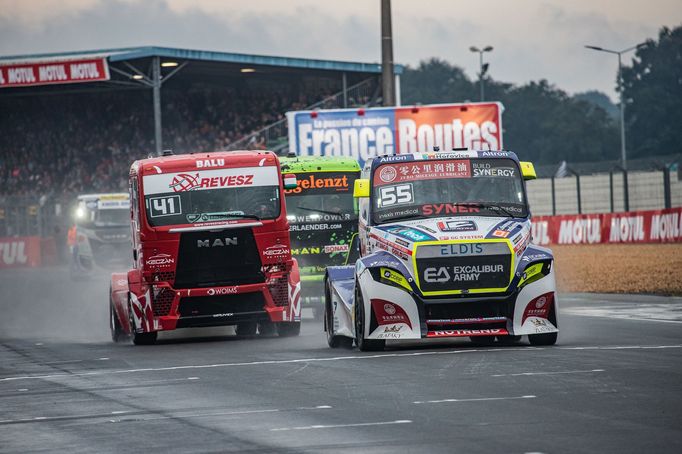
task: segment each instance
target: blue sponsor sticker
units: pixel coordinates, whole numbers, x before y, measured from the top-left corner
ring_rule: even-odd
[[[411,241],[416,242],[426,241],[435,239],[434,237],[428,234],[413,228],[404,226],[390,226],[382,228],[384,230],[398,236],[400,236]]]

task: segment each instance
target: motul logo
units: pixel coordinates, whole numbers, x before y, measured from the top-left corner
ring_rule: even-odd
[[[28,258],[26,254],[25,247],[25,242],[21,241],[16,242],[0,243],[0,257],[5,265],[24,264],[28,262]]]
[[[231,238],[227,237],[223,239],[222,238],[218,238],[212,241],[207,239],[208,240],[197,240],[197,247],[200,248],[221,247],[233,245],[238,245],[238,237],[233,237]]]

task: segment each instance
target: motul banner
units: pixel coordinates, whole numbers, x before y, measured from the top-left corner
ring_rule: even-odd
[[[0,269],[6,268],[35,267],[41,266],[41,237],[11,237],[9,238],[0,238]]]
[[[533,218],[533,242],[540,245],[557,244],[589,244],[612,243],[639,243],[682,242],[682,207],[663,210],[635,211],[628,212],[580,215],[542,216]]]
[[[89,58],[91,59],[68,60],[26,63],[0,64],[0,88],[19,87],[41,85],[89,82],[109,80],[110,76],[106,58]]]
[[[365,160],[378,156],[404,153],[431,152],[436,145],[442,151],[449,151],[455,148],[466,148],[470,150],[502,150],[502,131],[501,116],[503,108],[499,102],[479,103],[430,105],[405,107],[391,107],[287,112],[290,152],[303,156],[350,156],[358,160],[362,166]]]

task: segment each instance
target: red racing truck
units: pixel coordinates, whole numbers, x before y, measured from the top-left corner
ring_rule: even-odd
[[[237,335],[272,334],[294,336],[300,333],[300,282],[297,262],[291,256],[289,230],[283,193],[285,187],[276,154],[268,151],[238,151],[180,155],[166,153],[161,157],[139,160],[132,164],[129,176],[131,215],[133,268],[126,273],[112,273],[110,299],[110,322],[114,342],[130,337],[136,345],[155,343],[158,332],[188,327],[236,326]],[[295,179],[291,178],[286,187],[296,187]]]

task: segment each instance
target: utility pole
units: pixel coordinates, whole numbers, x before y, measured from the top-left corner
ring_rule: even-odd
[[[381,0],[381,17],[382,61],[382,82],[383,106],[395,106],[395,83],[392,38],[391,9],[391,4],[390,0]]]

